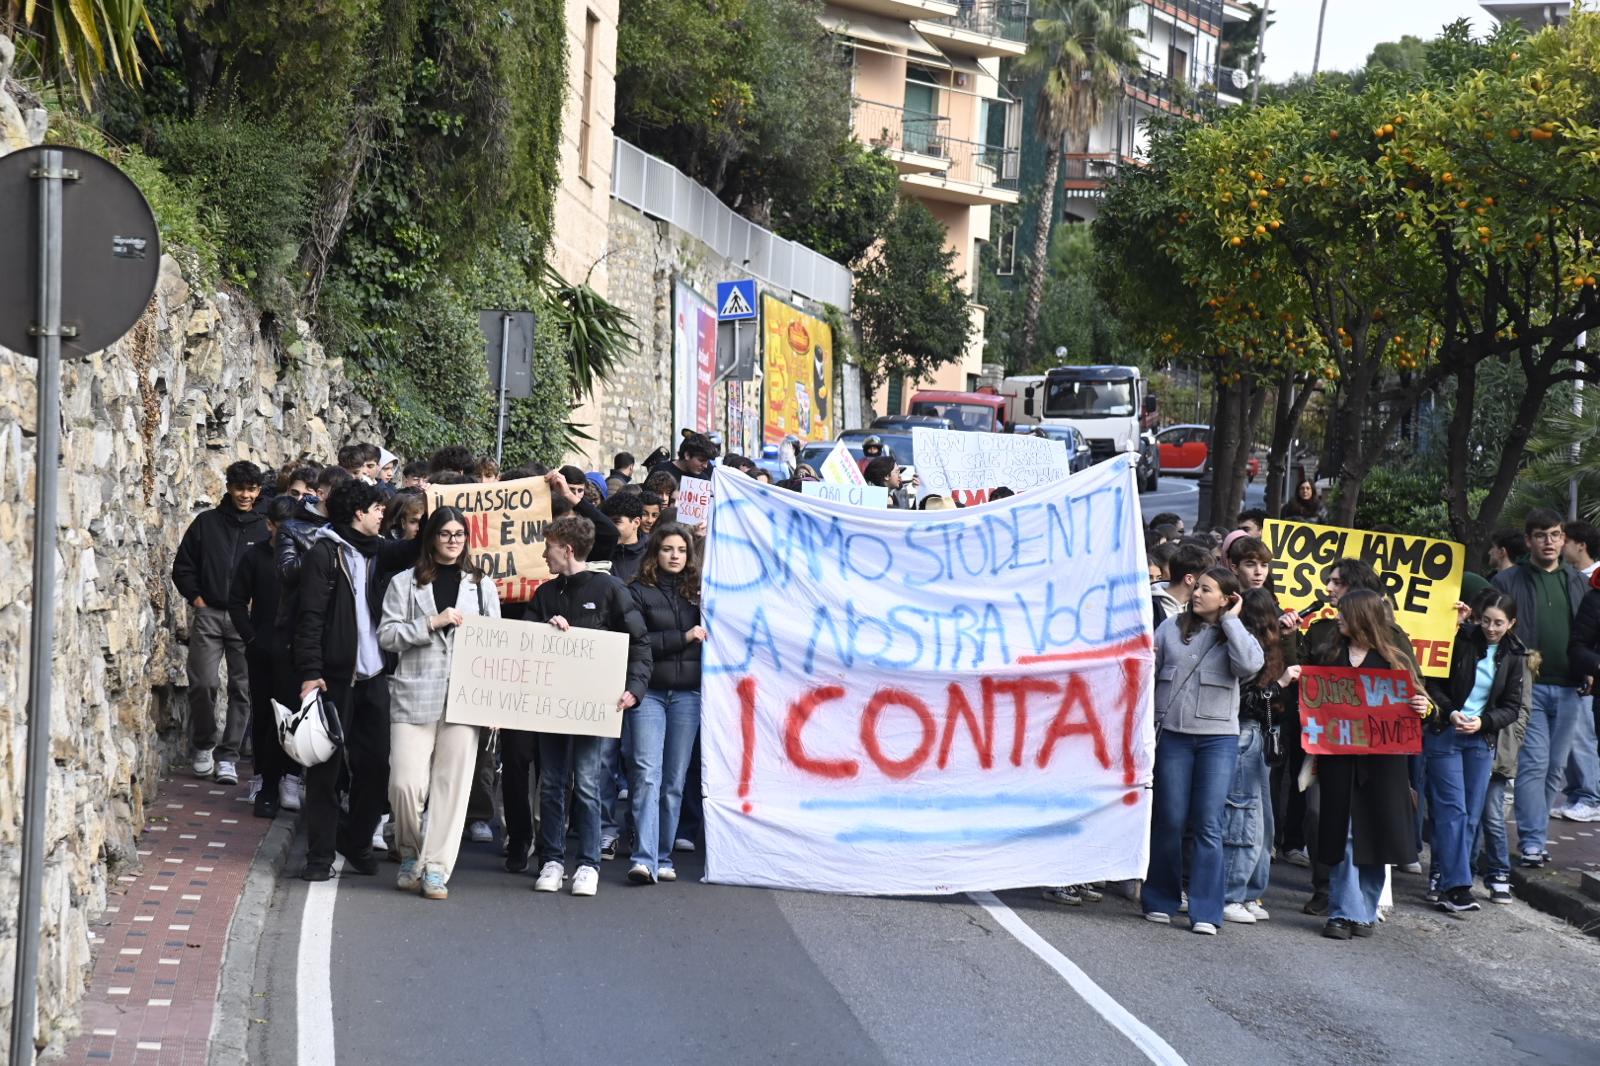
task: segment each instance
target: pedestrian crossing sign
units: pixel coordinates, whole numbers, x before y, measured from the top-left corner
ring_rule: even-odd
[[[718,321],[748,320],[756,318],[756,284],[754,279],[718,282],[717,293]]]

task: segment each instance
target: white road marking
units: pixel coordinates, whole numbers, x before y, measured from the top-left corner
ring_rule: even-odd
[[[336,855],[333,867],[334,876],[325,882],[312,882],[308,886],[302,917],[297,964],[298,981],[296,995],[298,1047],[297,1061],[302,1066],[335,1066],[335,1051],[331,980],[331,929],[340,872],[343,866],[343,858]]]
[[[1049,943],[991,892],[975,892],[967,894],[1004,929],[1060,975],[1079,996],[1109,1024],[1125,1036],[1153,1063],[1163,1066],[1185,1066],[1184,1060],[1166,1041],[1135,1017],[1066,956]]]

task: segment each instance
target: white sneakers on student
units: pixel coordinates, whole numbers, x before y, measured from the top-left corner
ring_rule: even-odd
[[[597,890],[598,882],[598,871],[594,866],[583,865],[578,867],[572,878],[570,891],[572,896],[594,896]]]
[[[563,863],[552,860],[543,864],[535,881],[534,890],[540,892],[558,892],[565,877]]]

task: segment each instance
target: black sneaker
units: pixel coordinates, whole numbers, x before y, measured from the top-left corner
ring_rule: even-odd
[[[312,864],[308,863],[303,869],[300,875],[303,880],[310,882],[325,882],[331,879],[332,873],[330,864]]]
[[[1314,916],[1326,916],[1329,909],[1329,894],[1325,891],[1316,891],[1302,908],[1303,913]]]
[[[1491,903],[1500,904],[1510,904],[1513,900],[1510,883],[1505,881],[1493,881],[1488,883]]]
[[[1529,851],[1520,853],[1518,860],[1519,865],[1525,868],[1540,868],[1549,860],[1549,854],[1545,851],[1534,852]]]
[[[1358,938],[1369,938],[1374,935],[1376,928],[1376,923],[1351,922],[1347,922],[1351,930],[1352,935]]]
[[[1354,934],[1352,923],[1344,919],[1335,918],[1328,921],[1323,928],[1322,935],[1326,938],[1340,940],[1350,940]]]
[[[1480,910],[1480,905],[1472,894],[1470,888],[1463,886],[1449,890],[1438,903],[1440,909],[1450,913],[1459,913]]]
[[[363,849],[357,849],[350,846],[345,834],[341,829],[336,838],[336,850],[346,859],[344,870],[349,873],[367,876],[377,875],[378,870],[378,861],[370,844]]]
[[[524,873],[529,867],[529,847],[515,842],[508,842],[508,849],[504,864],[505,871],[512,873]]]
[[[280,808],[275,789],[270,789],[263,788],[257,795],[253,803],[253,815],[258,818],[269,819],[275,818]]]
[[[615,860],[617,853],[616,838],[609,837],[602,840],[600,854],[602,861]]]
[[[1430,874],[1427,888],[1424,894],[1425,901],[1432,904],[1440,904],[1442,897],[1437,874]]]

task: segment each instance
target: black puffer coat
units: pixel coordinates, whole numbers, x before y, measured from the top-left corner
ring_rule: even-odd
[[[678,691],[700,690],[702,642],[685,640],[685,632],[701,624],[700,606],[687,600],[678,592],[678,581],[673,575],[658,573],[659,585],[636,582],[629,587],[644,619],[653,656],[653,666],[649,688]]]

